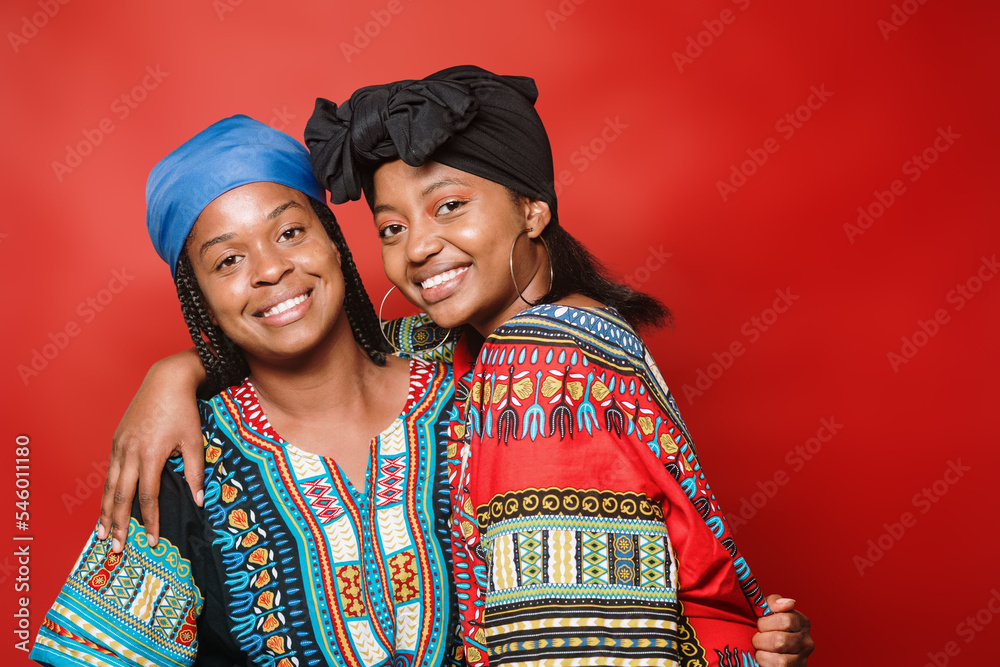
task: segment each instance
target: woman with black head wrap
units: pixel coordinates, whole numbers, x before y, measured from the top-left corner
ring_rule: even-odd
[[[784,599],[765,598],[740,551],[706,479],[685,424],[636,327],[661,325],[670,315],[657,300],[613,281],[589,252],[562,228],[559,222],[549,141],[533,104],[538,93],[531,79],[496,75],[476,67],[462,65],[426,77],[359,89],[343,106],[320,99],[305,132],[317,179],[327,187],[335,204],[365,195],[382,242],[383,267],[396,288],[449,333],[446,354],[453,357],[459,384],[450,455],[456,574],[468,664],[540,663],[729,665],[752,664],[803,664],[812,649],[807,620]],[[386,328],[402,348],[414,322]],[[781,644],[785,656],[765,652]]]
[[[336,204],[365,195],[381,238],[384,269],[395,287],[441,326],[465,333],[454,360],[468,396],[451,431],[457,446],[452,462],[456,557],[471,573],[469,597],[461,602],[467,658],[470,664],[587,660],[644,660],[693,664],[748,664],[757,617],[771,610],[734,540],[670,393],[635,328],[661,324],[669,313],[657,300],[610,280],[597,261],[559,225],[551,152],[544,127],[533,106],[538,93],[531,79],[496,75],[476,67],[449,68],[421,80],[362,88],[341,106],[320,99],[305,131],[315,171]]]

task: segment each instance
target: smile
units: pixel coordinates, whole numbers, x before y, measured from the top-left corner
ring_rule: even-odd
[[[276,305],[259,314],[258,317],[267,318],[284,312],[306,301],[312,293],[310,291],[295,297],[291,298]]]
[[[456,269],[449,270],[436,275],[421,282],[420,285],[423,289],[428,289],[436,287],[457,277],[467,271],[469,267],[467,266]]]

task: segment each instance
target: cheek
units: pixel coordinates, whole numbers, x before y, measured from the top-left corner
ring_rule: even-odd
[[[393,246],[383,246],[381,252],[383,271],[392,283],[398,286],[407,283],[405,273],[406,263],[402,247],[398,245]]]

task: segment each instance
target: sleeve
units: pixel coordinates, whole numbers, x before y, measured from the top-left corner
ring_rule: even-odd
[[[111,552],[111,539],[99,540],[93,532],[53,605],[44,618],[30,655],[31,660],[47,665],[123,666],[128,665],[193,665],[198,652],[198,622],[205,602],[192,571],[192,559],[209,546],[198,529],[197,511],[183,478],[169,463],[161,482],[161,537],[155,547],[149,547],[145,531],[139,520],[138,504],[133,506],[126,545],[121,554]]]
[[[467,418],[471,430],[467,467],[468,508],[474,512],[480,552],[485,565],[482,624],[491,664],[583,660],[588,664],[679,664],[687,666],[742,664],[742,655],[752,658],[756,617],[734,558],[740,558],[674,406],[640,340],[623,324],[605,319],[599,323],[530,322],[499,328],[483,348],[473,374]]]

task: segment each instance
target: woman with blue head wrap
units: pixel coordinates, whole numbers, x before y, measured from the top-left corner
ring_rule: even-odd
[[[30,657],[49,665],[229,665],[238,664],[367,666],[378,664],[437,667],[452,655],[456,621],[447,520],[446,444],[442,436],[454,389],[449,366],[391,356],[344,239],[312,173],[305,148],[294,139],[242,115],[210,126],[167,156],[152,170],[147,187],[148,229],[155,248],[172,272],[185,319],[208,378],[199,408],[206,471],[201,508],[188,490],[180,460],[168,463],[159,488],[160,540],[149,540],[136,506],[124,539],[92,535],[41,628]]]

